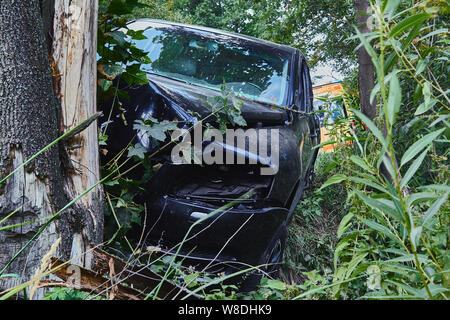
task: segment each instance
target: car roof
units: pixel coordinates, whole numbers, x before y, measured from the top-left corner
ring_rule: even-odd
[[[204,31],[217,34],[224,35],[232,37],[246,40],[252,42],[264,45],[286,51],[292,54],[296,52],[300,52],[299,50],[289,46],[280,44],[241,34],[229,31],[222,30],[213,28],[189,24],[179,23],[168,21],[155,19],[141,18],[129,22],[128,24],[132,24],[137,22],[142,23],[148,23],[148,27],[149,27],[155,24],[164,24],[170,26],[176,26],[195,30]]]

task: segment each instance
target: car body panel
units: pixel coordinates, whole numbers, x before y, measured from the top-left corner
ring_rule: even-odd
[[[169,250],[179,244],[193,223],[200,218],[237,199],[250,190],[254,190],[253,196],[220,213],[216,217],[206,220],[192,231],[199,234],[190,238],[183,246],[182,252],[199,261],[220,260],[220,256],[242,264],[256,264],[280,225],[286,224],[291,216],[313,166],[318,149],[312,149],[320,140],[320,130],[317,126],[318,122],[312,111],[312,86],[306,62],[299,50],[258,39],[208,28],[144,19],[129,23],[130,28],[138,29],[163,25],[177,30],[185,28],[203,33],[204,37],[218,37],[223,40],[238,42],[242,45],[250,43],[288,52],[291,56],[286,107],[278,106],[242,98],[242,114],[247,123],[247,128],[259,129],[277,129],[279,133],[279,162],[277,174],[263,178],[255,173],[262,163],[230,166],[173,165],[170,161],[169,150],[160,151],[153,159],[162,164],[160,170],[142,186],[146,191],[138,195],[138,201],[146,203],[148,212],[146,222],[151,243]],[[220,96],[221,92],[153,74],[148,74],[149,84],[129,87],[120,83],[128,92],[130,100],[119,98],[123,109],[114,108],[109,119],[109,110],[101,120],[109,138],[108,153],[101,158],[104,163],[120,152],[136,135],[141,144],[151,153],[165,143],[154,145],[145,140],[132,126],[134,121],[151,116],[159,120],[177,120],[182,127],[189,128],[199,120],[206,117],[211,125],[217,125],[208,108],[207,99]],[[244,155],[248,158],[259,156],[235,146],[223,145],[224,151]],[[110,107],[111,101],[106,101],[100,106],[106,110]],[[135,171],[130,177],[139,178],[141,174]]]

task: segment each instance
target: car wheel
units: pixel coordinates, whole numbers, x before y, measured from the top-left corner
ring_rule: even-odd
[[[257,264],[258,265],[265,265],[261,268],[261,271],[256,271],[248,275],[239,288],[241,292],[246,292],[253,291],[259,284],[263,276],[273,278],[278,278],[281,265],[283,260],[283,256],[285,247],[286,237],[286,226],[283,222],[283,224],[278,230],[267,247]]]

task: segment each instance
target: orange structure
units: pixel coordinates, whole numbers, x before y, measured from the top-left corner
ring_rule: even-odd
[[[314,99],[314,108],[316,111],[321,109],[324,102],[321,98],[327,97],[332,98],[337,97],[343,95],[343,88],[341,82],[336,82],[313,87]],[[324,116],[325,115],[321,114],[321,144],[329,140],[328,130],[325,125],[323,121],[324,121]],[[326,152],[331,151],[334,149],[335,144],[331,144],[322,147],[322,150]],[[328,121],[332,121],[332,119],[328,119]]]

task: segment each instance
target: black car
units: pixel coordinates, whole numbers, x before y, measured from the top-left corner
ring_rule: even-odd
[[[156,20],[142,19],[128,23],[127,28],[134,30],[143,30],[147,39],[135,41],[137,47],[147,52],[151,62],[141,67],[148,74],[149,84],[125,87],[130,99],[121,99],[121,112],[114,110],[111,117],[104,111],[103,128],[107,122],[108,152],[105,161],[122,150],[135,137],[148,153],[154,153],[166,142],[156,141],[132,125],[138,119],[176,120],[177,126],[190,133],[201,119],[203,128],[218,128],[219,122],[211,107],[211,99],[222,96],[224,88],[232,88],[244,122],[228,123],[228,128],[243,130],[245,142],[240,144],[217,139],[201,142],[200,156],[212,151],[208,146],[215,144],[216,150],[238,161],[227,163],[173,162],[173,148],[166,148],[153,157],[162,165],[145,185],[145,191],[138,198],[147,205],[146,227],[148,245],[159,246],[163,252],[174,254],[191,226],[200,220],[191,231],[178,254],[185,264],[211,272],[233,273],[250,267],[264,265],[261,269],[270,275],[276,275],[283,253],[286,236],[286,228],[305,187],[309,184],[318,150],[313,147],[320,143],[320,128],[317,116],[312,113],[313,95],[309,71],[305,58],[298,49],[238,34],[202,27]],[[262,137],[268,142],[265,158],[259,154],[261,149],[253,148],[255,143],[261,146]],[[252,274],[243,285],[244,290],[253,287],[259,275]],[[218,213],[204,220],[211,212]]]

